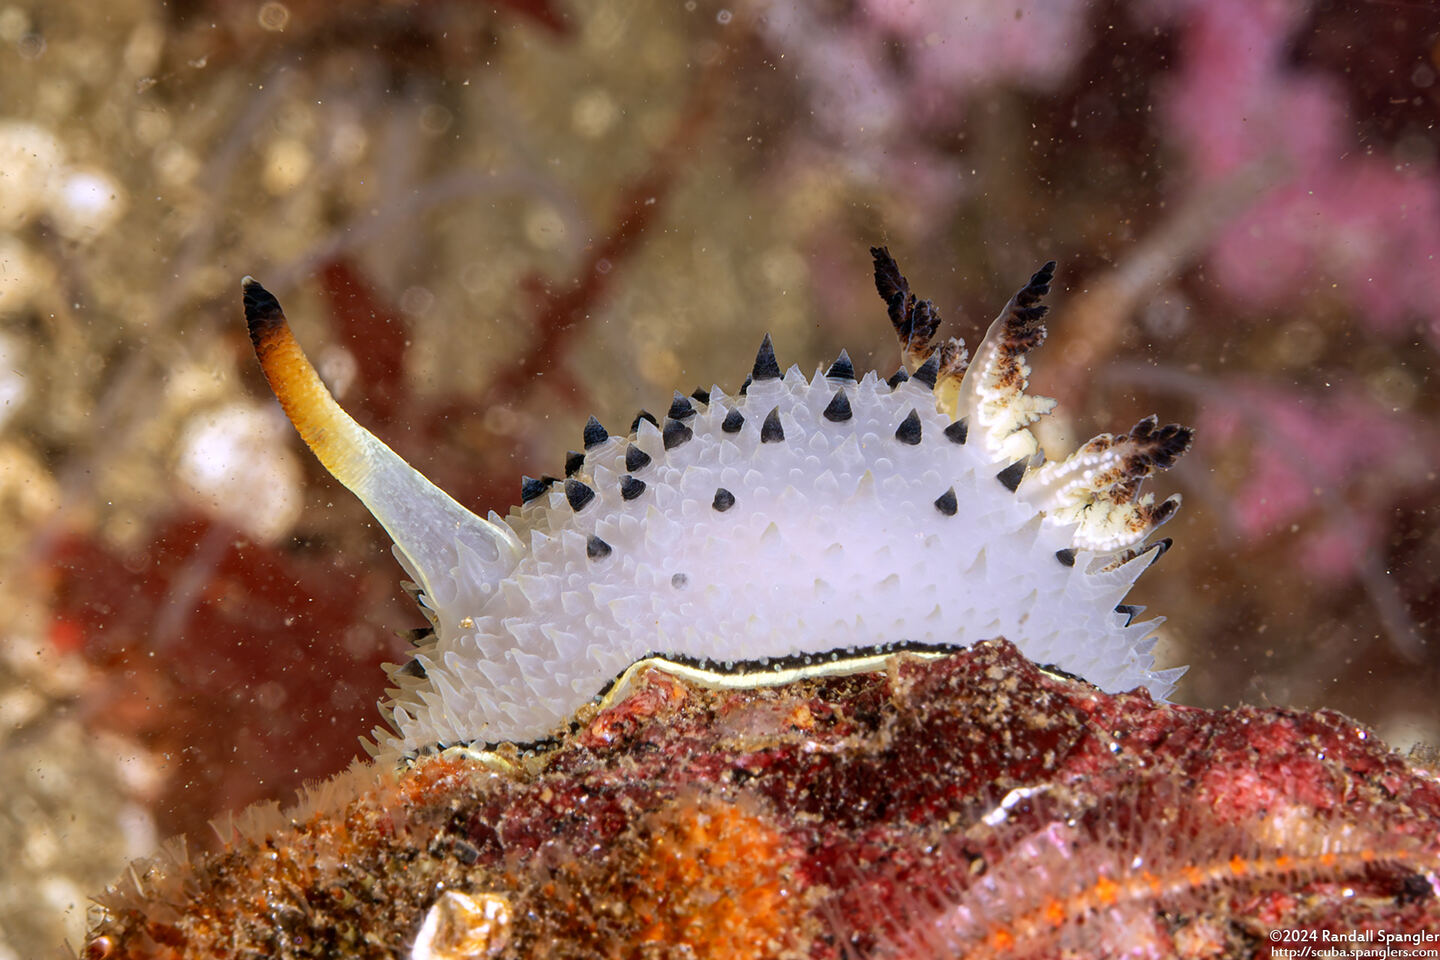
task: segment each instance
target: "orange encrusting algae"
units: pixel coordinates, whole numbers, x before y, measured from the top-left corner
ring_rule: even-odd
[[[625,886],[629,889],[628,905],[640,922],[636,943],[661,944],[690,951],[688,956],[718,960],[754,960],[775,955],[802,926],[807,909],[804,899],[787,890],[784,878],[799,854],[766,817],[721,799],[698,797],[676,804],[650,818],[642,851]]]

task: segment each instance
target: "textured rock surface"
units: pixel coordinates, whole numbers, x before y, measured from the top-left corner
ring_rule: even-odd
[[[96,957],[406,956],[431,909],[439,911],[415,957],[870,957],[1115,955],[1220,957],[1269,955],[1271,929],[1400,933],[1440,929],[1440,787],[1434,773],[1390,752],[1362,727],[1338,714],[1249,709],[1213,711],[1155,703],[1144,693],[1105,696],[1088,685],[1045,674],[1000,640],[939,659],[901,658],[888,673],[798,683],[782,689],[740,692],[699,689],[652,670],[626,700],[584,718],[575,733],[543,757],[487,758],[457,750],[422,759],[397,776],[361,767],[315,792],[285,819],[252,814],[229,848],[182,865],[168,861],[105,899],[111,915],[94,930],[86,953]]]

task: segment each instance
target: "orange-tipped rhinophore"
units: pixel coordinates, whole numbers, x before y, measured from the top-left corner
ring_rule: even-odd
[[[293,337],[278,300],[250,276],[242,281],[245,315],[250,337],[269,384],[301,437],[331,474],[359,497],[390,534],[426,596],[435,597],[437,588],[452,578],[466,547],[467,576],[498,580],[510,571],[521,548],[512,531],[472,514],[403,461],[395,452],[355,421],[337,403]]]
[[[242,280],[245,315],[250,338],[268,381],[285,412],[307,445],[331,474],[351,490],[362,483],[368,466],[365,455],[367,449],[366,432],[339,406],[294,338],[282,309],[276,298],[251,276]]]

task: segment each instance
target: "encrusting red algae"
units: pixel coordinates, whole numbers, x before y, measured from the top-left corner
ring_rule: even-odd
[[[1249,709],[1205,710],[1155,702],[1145,691],[1115,695],[1039,670],[1007,643],[995,640],[941,659],[899,658],[883,673],[803,680],[780,688],[736,692],[699,687],[653,669],[642,674],[629,697],[595,714],[544,756],[496,758],[458,748],[420,759],[397,776],[359,767],[330,787],[322,809],[251,825],[222,851],[184,863],[160,862],[103,901],[109,914],[86,947],[86,958],[271,957],[814,957],[1269,957],[1273,929],[1375,937],[1440,930],[1440,786],[1434,773],[1387,751],[1365,728],[1336,714]]]

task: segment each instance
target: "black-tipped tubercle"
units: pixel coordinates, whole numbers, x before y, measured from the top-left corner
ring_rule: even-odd
[[[633,443],[626,448],[625,459],[626,470],[632,473],[638,472],[652,462],[652,457]]]
[[[855,369],[851,360],[846,351],[842,350],[840,354],[827,371],[825,375],[830,379],[856,381]]]
[[[693,438],[693,430],[680,420],[667,419],[662,432],[663,448],[668,451],[688,441]]]
[[[556,478],[546,476],[538,478],[522,477],[521,496],[522,505],[528,503],[544,495],[550,489]]]
[[[823,412],[824,417],[827,421],[838,423],[850,420],[853,415],[852,407],[843,389],[838,389]]]
[[[595,416],[591,415],[588,420],[583,430],[583,445],[587,451],[604,442],[610,437],[608,433]]]
[[[936,349],[916,371],[912,378],[915,382],[920,383],[931,389],[935,388],[938,379],[939,369],[940,350]]]
[[[767,332],[757,353],[751,377],[754,382],[778,379],[782,376],[769,334]]]
[[[634,500],[642,494],[646,488],[646,484],[630,475],[626,474],[621,478],[620,487],[622,498],[626,501]]]
[[[761,443],[771,443],[784,441],[785,436],[778,406],[771,410],[762,423],[761,436]]]
[[[667,414],[669,418],[676,420],[682,420],[695,416],[695,410],[689,398],[676,391],[671,405]]]
[[[922,439],[922,424],[917,409],[913,408],[898,426],[895,433],[896,439],[907,445],[919,445]]]
[[[565,483],[565,494],[568,502],[572,509],[577,512],[581,510],[595,498],[595,491],[583,482],[568,478]]]
[[[1029,458],[1021,458],[1007,467],[996,475],[997,480],[1011,492],[1016,492],[1025,474]]]

